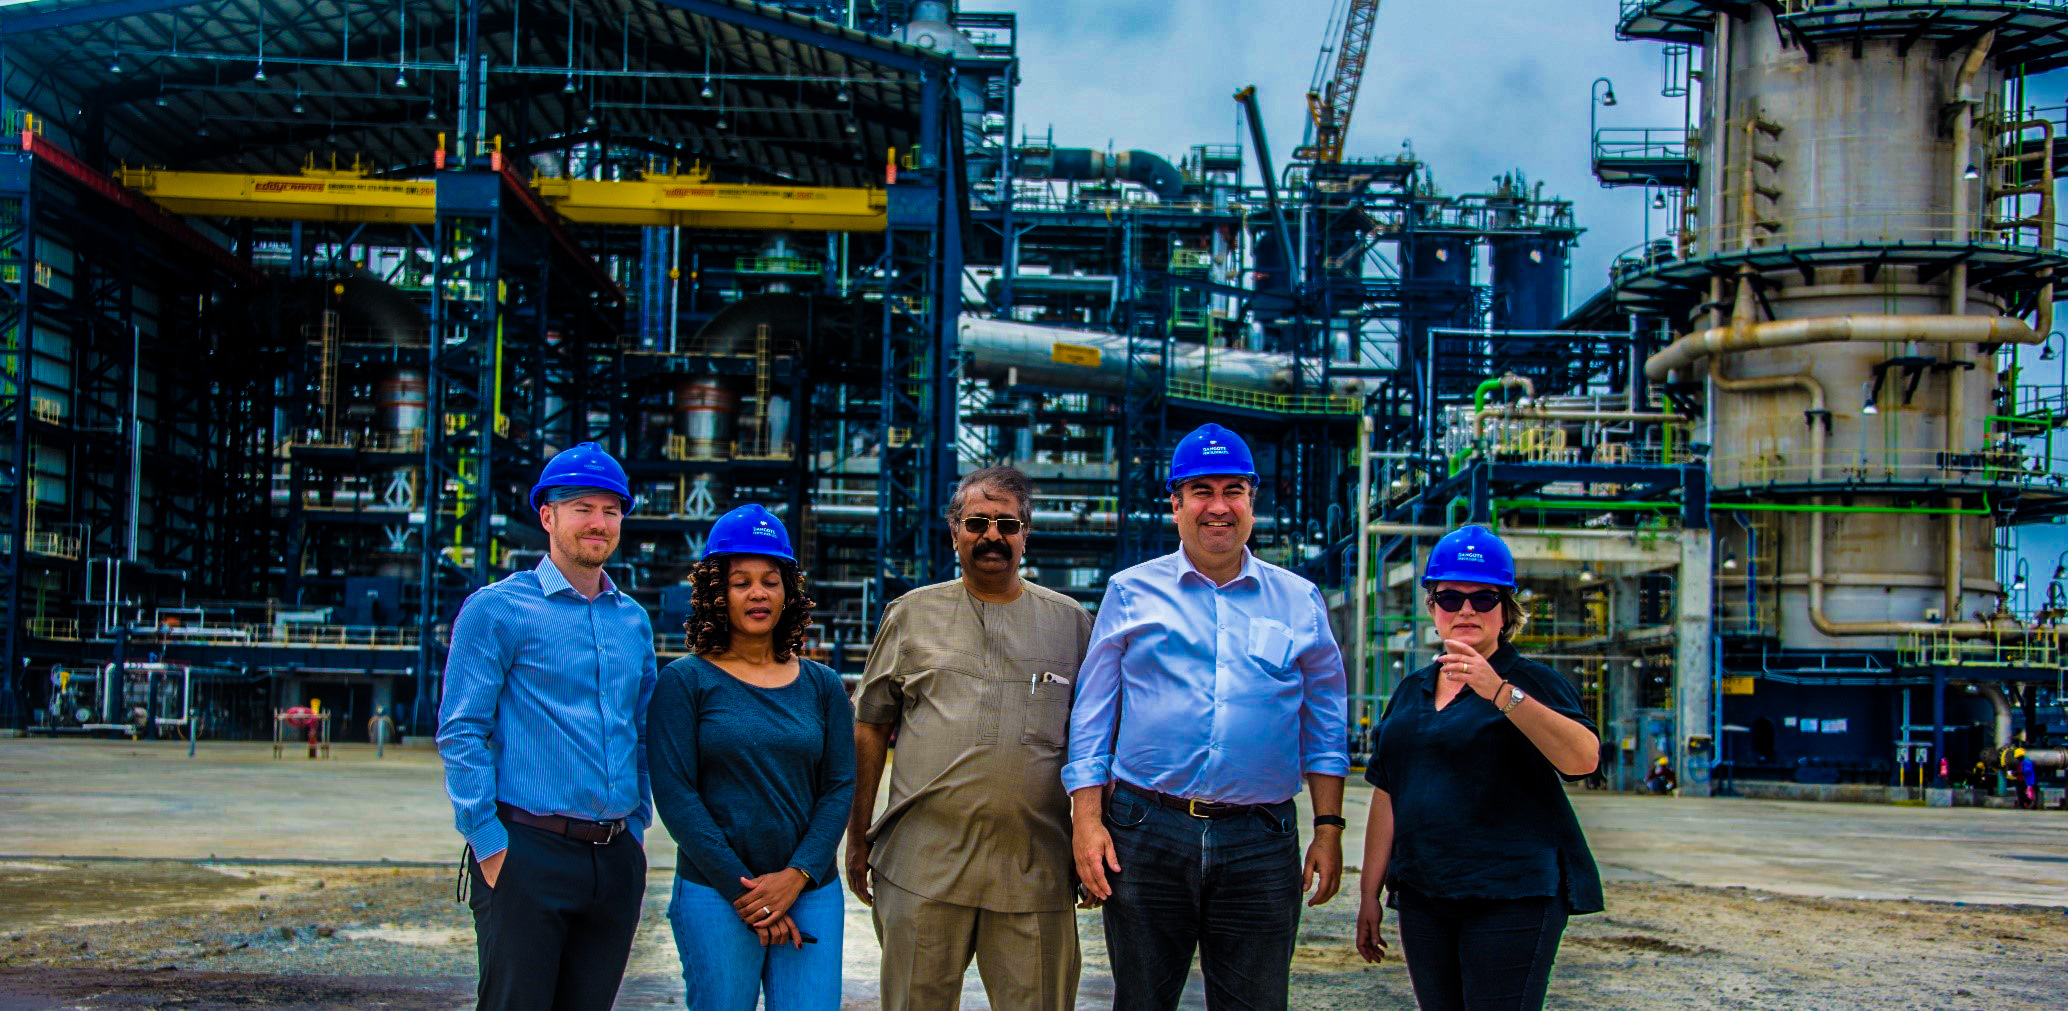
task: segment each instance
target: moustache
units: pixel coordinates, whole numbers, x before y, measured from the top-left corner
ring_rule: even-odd
[[[991,541],[984,541],[975,546],[971,551],[972,557],[992,557],[1011,558],[1011,549],[1001,542]]]

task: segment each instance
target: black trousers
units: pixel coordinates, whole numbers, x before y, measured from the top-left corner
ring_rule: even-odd
[[[496,1011],[591,1011],[611,1008],[621,983],[644,899],[646,862],[643,846],[627,832],[602,847],[505,821],[510,843],[494,889],[488,888],[476,861],[471,861],[471,908],[475,919],[479,969],[478,1008]]]
[[[1456,899],[1433,897],[1400,887],[1394,891],[1402,947],[1417,1003],[1425,1011],[1493,1011],[1497,1009],[1543,1009],[1549,980],[1569,911],[1563,898],[1553,897],[1510,899]]]

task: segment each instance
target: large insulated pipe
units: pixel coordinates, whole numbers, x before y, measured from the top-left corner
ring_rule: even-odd
[[[1125,335],[1036,325],[966,314],[959,323],[959,347],[966,359],[965,374],[979,378],[1091,392],[1118,393],[1125,392],[1129,338]],[[1210,377],[1212,386],[1252,392],[1287,393],[1293,391],[1293,361],[1290,355],[1223,349],[1180,343],[1171,347],[1171,378],[1205,384]],[[1326,392],[1361,397],[1367,390],[1369,379],[1335,379]],[[1157,342],[1144,338],[1135,339],[1146,354],[1154,351]]]
[[[1994,731],[1993,742],[1997,749],[2010,748],[2012,739],[2013,707],[2002,687],[1994,683],[1974,682],[1974,686],[1991,704],[1994,717],[1993,725]]]
[[[2013,343],[2038,344],[2044,337],[2023,321],[2008,317],[1920,315],[1855,315],[1761,322],[1747,327],[1732,326],[1714,327],[1680,337],[1646,361],[1646,376],[1654,381],[1666,381],[1673,372],[1684,371],[1704,357],[1763,349],[1823,343],[1852,342]]]
[[[1183,175],[1164,158],[1147,151],[1129,150],[1114,154],[1094,149],[1024,147],[1015,152],[1018,176],[1024,178],[1105,183],[1128,181],[1141,185],[1164,200],[1175,200],[1182,196],[1185,183]]]

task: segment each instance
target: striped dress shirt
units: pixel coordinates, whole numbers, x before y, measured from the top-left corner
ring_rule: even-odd
[[[619,591],[606,573],[598,596],[585,600],[547,557],[532,571],[515,573],[468,596],[453,626],[437,739],[457,828],[480,859],[507,848],[507,831],[495,812],[498,800],[535,814],[603,821],[626,818],[628,830],[640,841],[652,815],[645,735],[647,710],[657,679],[650,620],[643,607]]]

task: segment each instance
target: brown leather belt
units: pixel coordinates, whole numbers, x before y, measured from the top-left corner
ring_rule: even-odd
[[[572,819],[555,815],[538,815],[499,801],[496,807],[502,816],[517,824],[553,833],[570,839],[600,846],[608,844],[625,832],[625,820],[599,821]]]
[[[1138,795],[1155,801],[1164,806],[1180,810],[1193,817],[1203,819],[1216,819],[1259,811],[1269,805],[1260,805],[1210,801],[1183,798],[1155,791],[1121,780],[1118,785]]]

